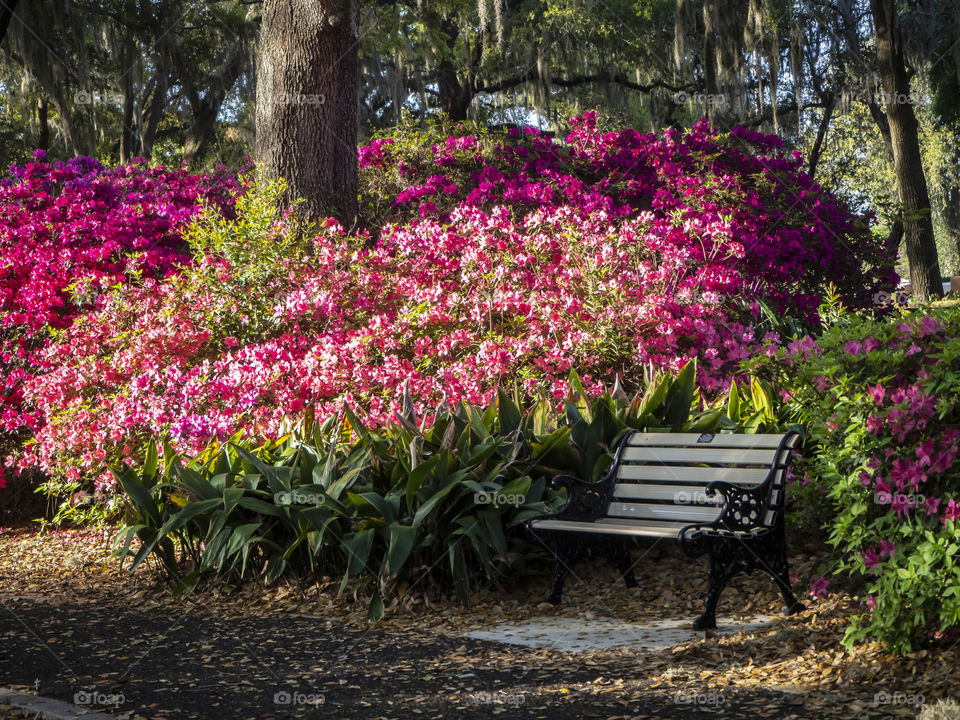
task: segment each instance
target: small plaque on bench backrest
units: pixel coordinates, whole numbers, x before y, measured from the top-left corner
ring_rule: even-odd
[[[697,443],[708,443],[712,442],[715,436],[713,433],[702,433],[697,440]]]

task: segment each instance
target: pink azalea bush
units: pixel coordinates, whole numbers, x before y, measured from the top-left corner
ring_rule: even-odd
[[[900,651],[908,650],[960,627],[960,521],[960,374],[956,360],[960,355],[960,311],[942,309],[879,321],[844,315],[816,340],[806,337],[775,350],[759,368],[777,378],[798,419],[808,422],[807,481],[797,488],[800,505],[821,510],[821,519],[839,556],[832,574],[866,577],[866,613],[856,620],[846,636],[849,643],[875,638]]]
[[[574,129],[563,147],[532,128],[509,130],[510,137],[484,134],[443,137],[427,134],[378,139],[360,150],[360,165],[366,176],[370,203],[380,224],[406,221],[411,215],[448,222],[454,209],[507,207],[517,216],[547,207],[565,207],[585,216],[604,215],[613,225],[643,217],[641,239],[653,250],[698,267],[697,288],[707,303],[734,295],[768,302],[776,311],[815,323],[824,285],[834,283],[847,307],[870,307],[877,292],[895,287],[898,279],[892,268],[897,249],[869,235],[865,218],[852,215],[845,205],[806,175],[799,152],[786,153],[782,138],[735,127],[728,136],[712,130],[704,119],[685,134],[669,128],[660,136],[632,131],[600,133],[593,112],[570,121]]]
[[[43,151],[36,151],[34,161],[23,167],[12,166],[0,183],[0,384],[0,421],[5,432],[40,428],[44,417],[21,403],[23,382],[50,367],[41,356],[50,330],[66,328],[80,312],[98,306],[98,289],[126,281],[132,272],[151,277],[164,277],[189,260],[178,230],[198,209],[198,203],[205,202],[228,208],[236,182],[224,171],[214,176],[194,176],[160,167],[152,169],[137,163],[107,169],[94,159],[79,157],[66,162],[47,163]]]
[[[723,392],[742,360],[760,351],[765,339],[758,323],[760,299],[815,323],[819,292],[832,280],[853,304],[892,284],[889,250],[867,232],[863,223],[801,172],[799,158],[784,154],[780,140],[743,131],[718,136],[702,123],[686,135],[600,134],[588,115],[578,121],[566,147],[532,132],[512,136],[475,135],[381,139],[359,150],[369,217],[385,219],[371,231],[350,235],[331,220],[304,239],[272,211],[273,186],[240,199],[234,220],[207,213],[187,234],[196,262],[181,274],[104,294],[100,307],[65,328],[41,356],[50,371],[29,381],[25,396],[40,418],[33,441],[19,462],[76,481],[96,478],[98,492],[112,490],[106,464],[121,459],[134,463],[143,441],[167,435],[181,451],[200,449],[213,437],[276,438],[309,408],[320,418],[350,402],[371,426],[390,422],[408,385],[421,415],[444,400],[484,404],[499,387],[561,400],[574,367],[591,394],[618,375],[635,386],[646,364],[673,370],[697,358],[701,390],[709,396]]]
[[[0,422],[4,434],[0,451],[11,466],[24,438],[45,426],[44,412],[22,398],[24,386],[52,368],[42,355],[52,333],[68,327],[77,316],[100,306],[100,290],[144,277],[166,277],[190,259],[178,231],[198,211],[200,203],[209,203],[227,212],[239,185],[223,168],[212,175],[190,175],[183,171],[148,167],[141,161],[109,169],[92,159],[79,157],[66,162],[47,163],[43,151],[36,151],[33,161],[22,167],[12,166],[0,182]],[[33,487],[31,480],[24,478],[0,500],[0,504]],[[0,491],[7,485],[8,472],[0,468]]]

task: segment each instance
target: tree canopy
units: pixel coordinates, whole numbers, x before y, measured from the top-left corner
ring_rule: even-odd
[[[877,230],[920,243],[914,221],[931,224],[943,273],[960,271],[960,138],[960,57],[958,0],[924,0],[898,5],[858,0],[373,0],[356,5],[357,68],[357,132],[361,141],[398,124],[421,123],[440,115],[498,126],[533,125],[548,133],[565,137],[567,119],[591,108],[610,129],[632,127],[645,131],[689,127],[703,115],[719,130],[737,125],[778,134],[805,154],[808,170],[860,208],[877,213]],[[139,156],[169,164],[238,166],[255,148],[256,89],[265,1],[229,0],[193,4],[178,0],[39,0],[30,3],[8,0],[0,5],[0,153],[6,163],[25,161],[38,146],[57,159],[85,153],[113,163]],[[908,189],[922,184],[929,196],[929,212],[922,196]],[[894,13],[879,25],[875,19],[884,7]],[[886,57],[882,40],[885,28],[892,44]]]

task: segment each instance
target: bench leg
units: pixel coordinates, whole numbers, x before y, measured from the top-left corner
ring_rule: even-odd
[[[721,558],[718,551],[718,545],[714,545],[710,551],[708,574],[709,585],[703,613],[693,624],[694,630],[716,629],[716,609],[721,594],[731,579],[738,571],[736,559],[730,558]]]
[[[780,591],[784,605],[784,615],[791,615],[803,611],[805,607],[795,596],[792,590],[789,577],[789,568],[786,553],[785,533],[782,519],[775,528],[769,545],[767,545],[763,554],[767,558],[767,562],[758,564],[760,568],[770,575]]]
[[[763,570],[767,572],[776,584],[781,594],[785,609],[783,614],[790,615],[803,611],[805,607],[802,603],[798,601],[793,592],[790,584],[789,575],[789,570],[784,551],[774,564],[761,566]]]
[[[779,573],[771,573],[771,576],[777,585],[782,597],[785,609],[783,614],[792,615],[801,612],[805,609],[805,605],[797,600],[790,586],[788,570],[784,570]]]
[[[555,557],[554,570],[554,580],[550,591],[545,600],[552,604],[559,604],[561,600],[563,587],[565,582],[581,553],[580,549],[577,543],[559,539],[554,539],[553,548]]]
[[[627,588],[634,588],[639,586],[632,569],[633,565],[631,556],[628,547],[623,543],[613,543],[608,553],[609,556],[620,572]]]

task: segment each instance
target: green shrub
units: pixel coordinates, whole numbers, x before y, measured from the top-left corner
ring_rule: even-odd
[[[619,439],[630,429],[703,431],[761,429],[771,403],[757,384],[760,411],[738,396],[725,407],[702,410],[693,367],[691,363],[674,378],[658,374],[648,378],[644,395],[630,400],[620,389],[589,402],[576,374],[571,376],[573,391],[561,411],[543,399],[527,410],[501,392],[493,405],[483,409],[464,403],[417,420],[410,409],[390,427],[370,430],[348,409],[317,427],[308,414],[299,427],[275,443],[246,449],[240,440],[212,446],[188,462],[166,447],[161,459],[153,442],[138,473],[126,465],[114,470],[127,499],[127,524],[118,535],[119,557],[133,556],[132,571],[151,556],[180,591],[189,591],[207,573],[233,582],[256,570],[270,583],[285,573],[342,576],[341,589],[364,589],[370,597],[370,618],[381,617],[385,598],[421,583],[453,592],[466,604],[473,581],[496,579],[513,551],[536,551],[524,543],[523,522],[561,503],[563,496],[547,487],[552,476],[565,472],[596,480],[607,469]]]
[[[919,311],[882,319],[847,314],[826,308],[824,315],[835,319],[816,341],[804,335],[752,367],[782,387],[794,419],[808,425],[807,484],[800,499],[808,516],[820,519],[837,554],[833,575],[866,583],[866,612],[854,619],[844,639],[848,644],[875,639],[896,651],[907,651],[960,626],[960,568],[955,561],[960,545],[960,463],[955,462],[960,450],[960,312],[954,309]]]

